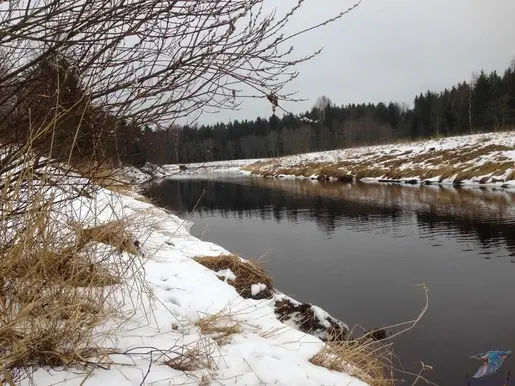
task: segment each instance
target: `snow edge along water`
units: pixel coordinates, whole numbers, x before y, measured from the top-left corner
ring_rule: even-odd
[[[196,384],[251,385],[267,384],[284,385],[340,385],[363,386],[367,383],[349,374],[329,370],[311,363],[310,359],[324,347],[322,330],[318,337],[298,330],[298,315],[292,314],[283,324],[274,310],[276,302],[286,298],[294,305],[301,304],[279,292],[270,299],[242,298],[226,280],[220,280],[219,275],[232,276],[233,272],[215,272],[196,262],[194,258],[200,256],[216,256],[230,253],[218,245],[198,239],[190,234],[191,222],[179,218],[166,210],[144,201],[138,193],[116,193],[101,187],[92,199],[95,205],[102,206],[102,215],[94,221],[107,223],[114,216],[121,217],[142,215],[149,219],[148,227],[136,229],[134,237],[141,242],[141,252],[148,257],[144,266],[145,279],[152,289],[152,299],[145,300],[135,287],[131,297],[142,301],[134,310],[129,301],[124,307],[133,315],[120,325],[112,321],[118,328],[109,338],[99,334],[105,340],[102,345],[115,348],[120,354],[110,355],[110,369],[99,367],[90,372],[76,369],[39,369],[22,384],[51,385],[63,383],[67,385],[177,385]],[[325,311],[313,306],[313,312],[322,324],[329,328],[335,321]],[[228,323],[237,327],[225,339],[219,340],[216,330]],[[125,169],[132,180],[148,180],[148,175],[140,171]],[[84,198],[71,204],[74,211],[80,211],[80,206],[92,204]],[[204,332],[199,321],[214,322],[216,328]],[[260,282],[251,291],[259,293]],[[109,322],[102,329],[109,330]],[[348,367],[348,372],[353,373],[353,367]]]
[[[300,385],[335,384],[361,385],[365,383],[347,374],[334,372],[311,364],[308,360],[324,346],[320,338],[298,331],[294,317],[282,323],[274,312],[274,302],[286,296],[280,293],[273,299],[258,300],[241,298],[226,279],[235,275],[231,272],[213,272],[194,261],[195,256],[229,254],[220,246],[196,239],[188,232],[191,224],[176,217],[166,211],[138,201],[131,197],[122,196],[123,207],[133,211],[150,209],[161,222],[160,230],[154,230],[144,246],[147,253],[155,254],[158,260],[149,262],[145,268],[150,282],[154,287],[159,306],[152,311],[158,316],[152,324],[131,326],[131,339],[123,332],[119,333],[118,346],[131,347],[135,338],[142,344],[165,348],[173,347],[180,341],[183,347],[194,346],[204,337],[195,322],[206,316],[219,314],[245,327],[230,337],[230,342],[219,346],[214,341],[213,361],[206,368],[188,372],[180,371],[158,364],[144,377],[147,384],[174,384],[199,383],[205,379],[215,379],[225,385],[238,384],[296,384]],[[341,168],[352,158],[356,163],[371,162],[392,162],[394,157],[400,159],[399,170],[409,173],[411,165],[430,170],[439,167],[434,161],[449,152],[457,158],[457,150],[470,152],[474,156],[462,161],[452,158],[447,163],[464,163],[470,168],[501,161],[506,167],[503,174],[491,172],[457,180],[457,172],[444,178],[440,174],[422,179],[420,175],[408,174],[393,178],[384,175],[374,176],[361,175],[362,182],[381,182],[467,185],[515,188],[515,138],[514,133],[490,133],[401,144],[355,148],[297,155],[270,160],[261,159],[213,162],[201,164],[155,166],[147,163],[141,170],[129,167],[122,170],[126,178],[137,185],[166,178],[195,178],[200,175],[218,177],[224,173],[240,173],[283,178],[300,178],[342,180],[337,176],[309,173],[288,173],[288,168],[293,169],[314,163],[337,164]],[[122,372],[123,376],[115,384],[134,384],[134,380],[142,378],[146,368],[150,368],[153,359],[142,355],[137,362]],[[95,382],[113,381],[113,373],[101,371],[92,375]],[[261,283],[254,283],[252,291],[256,292]],[[329,316],[317,308],[317,316]],[[155,336],[167,337],[156,340]],[[294,305],[299,303],[289,298]]]

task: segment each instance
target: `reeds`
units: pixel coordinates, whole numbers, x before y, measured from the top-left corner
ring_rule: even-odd
[[[13,168],[3,167],[0,176],[2,184],[0,210],[0,382],[17,383],[40,367],[88,367],[98,365],[112,349],[99,344],[114,331],[102,328],[107,320],[124,320],[120,294],[129,294],[128,281],[134,279],[143,291],[145,284],[139,275],[142,262],[129,222],[110,208],[102,209],[112,214],[99,225],[97,216],[102,210],[93,198],[96,189],[89,179],[73,174],[68,167],[55,167],[48,164],[42,168],[34,168],[36,158],[28,147],[22,152],[9,153],[9,148],[0,145],[5,154],[15,154],[9,159],[17,166]]]

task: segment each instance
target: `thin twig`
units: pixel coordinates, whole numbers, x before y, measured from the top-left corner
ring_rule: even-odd
[[[172,238],[174,237],[182,225],[187,221],[187,217],[185,215],[185,217],[174,232],[167,241],[167,243],[171,243]],[[206,191],[204,189],[202,193],[203,194],[201,194],[193,208],[190,212],[189,215],[194,212],[200,202]]]

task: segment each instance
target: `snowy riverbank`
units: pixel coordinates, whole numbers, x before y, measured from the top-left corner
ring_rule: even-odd
[[[141,225],[131,229],[134,238],[140,241],[144,260],[145,281],[152,290],[152,300],[134,288],[131,298],[139,301],[125,303],[126,313],[134,313],[102,346],[115,347],[118,354],[109,355],[108,367],[97,368],[90,374],[76,370],[40,369],[33,375],[37,385],[63,383],[79,386],[87,378],[86,384],[113,384],[122,385],[145,384],[159,385],[172,384],[231,384],[325,385],[329,384],[362,385],[366,383],[344,372],[331,371],[322,366],[315,365],[313,359],[325,346],[323,341],[334,328],[346,330],[346,326],[332,318],[318,307],[300,304],[279,292],[262,295],[266,285],[260,282],[253,283],[247,291],[250,295],[242,297],[233,285],[237,277],[231,269],[212,270],[197,262],[196,257],[229,255],[222,247],[193,237],[188,230],[191,224],[147,202],[139,194],[127,192],[120,194],[101,188],[91,199],[83,197],[69,204],[77,211],[94,206],[102,213],[95,218],[96,225],[108,222],[115,218],[145,218]],[[494,186],[515,188],[515,133],[492,133],[409,143],[348,149],[298,155],[267,160],[244,160],[157,167],[149,164],[142,169],[126,168],[121,173],[135,184],[171,177],[221,176],[225,173],[242,173],[273,177],[420,183]],[[315,320],[308,335],[300,326],[307,318]],[[350,373],[360,372],[344,363],[344,369]]]
[[[131,289],[130,298],[124,301],[124,312],[131,316],[118,327],[118,321],[111,321],[118,328],[107,337],[99,332],[100,346],[113,348],[114,354],[100,360],[102,366],[85,369],[40,369],[31,377],[36,385],[64,384],[69,385],[181,385],[185,384],[250,385],[268,384],[281,385],[367,385],[357,378],[313,364],[309,360],[325,346],[322,340],[297,329],[302,312],[293,313],[283,319],[277,309],[277,303],[284,303],[285,295],[278,293],[264,299],[243,298],[228,282],[235,274],[227,270],[217,273],[194,261],[195,257],[228,254],[222,247],[193,237],[189,231],[190,223],[148,203],[138,195],[127,192],[121,195],[102,188],[90,197],[81,197],[58,209],[63,213],[81,213],[95,207],[91,215],[96,227],[116,219],[129,218],[131,224],[130,231],[141,247],[144,278],[150,289],[151,299],[137,286]],[[346,328],[314,305],[310,311],[319,326]],[[262,286],[257,283],[251,289],[252,295],[258,295]],[[295,308],[296,301],[290,300],[288,307]]]
[[[291,178],[304,178],[347,181],[358,180],[365,182],[390,182],[415,184],[420,183],[432,184],[497,186],[507,188],[515,188],[515,131],[507,132],[478,134],[395,144],[362,147],[294,155],[272,159],[226,161],[202,164],[187,164],[187,170],[181,170],[175,165],[168,165],[163,168],[168,175],[190,175],[216,173],[228,171],[240,171],[268,177]]]
[[[254,163],[244,168],[252,173],[267,176],[293,176],[329,179],[392,182],[468,185],[494,185],[506,187],[515,187],[515,132],[503,132],[445,138],[407,143],[346,149],[297,155]]]

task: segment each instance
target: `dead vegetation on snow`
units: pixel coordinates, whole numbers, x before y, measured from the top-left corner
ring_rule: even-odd
[[[487,176],[477,182],[482,183],[487,183],[491,176],[498,176],[498,180],[492,182],[505,182],[513,179],[515,172],[515,162],[508,157],[504,156],[503,152],[515,150],[514,146],[508,146],[500,144],[490,144],[482,146],[479,142],[458,148],[452,149],[438,150],[431,148],[421,153],[410,150],[400,152],[393,149],[389,152],[377,150],[373,152],[364,152],[361,148],[347,149],[346,158],[336,157],[334,161],[314,161],[317,157],[311,157],[309,161],[288,162],[288,157],[254,163],[243,168],[253,174],[261,175],[265,177],[278,177],[282,175],[288,175],[315,178],[321,180],[335,179],[340,181],[349,182],[366,178],[381,178],[385,180],[400,180],[418,177],[422,181],[438,177],[440,182],[446,179],[454,178],[454,184],[459,184],[463,181],[480,176]]]
[[[229,269],[235,276],[235,280],[230,279],[226,281],[235,288],[239,295],[245,298],[252,298],[257,299],[270,298],[274,292],[271,277],[265,271],[258,260],[245,260],[235,255],[221,255],[219,256],[212,256],[196,257],[195,261],[216,272]],[[261,284],[266,287],[256,295],[252,295],[251,286]]]
[[[211,337],[219,346],[226,344],[234,334],[242,333],[242,327],[240,322],[227,310],[223,310],[212,315],[206,315],[199,319],[195,324],[203,335]]]
[[[318,366],[324,367],[332,371],[342,372],[356,376],[372,386],[390,386],[394,384],[393,378],[391,372],[392,355],[391,348],[378,342],[372,345],[368,345],[358,344],[354,341],[328,342],[322,349],[310,359],[310,362]]]
[[[138,242],[128,229],[129,229],[128,219],[118,219],[93,227],[82,228],[80,224],[75,223],[71,224],[77,236],[77,243],[81,248],[91,242],[97,242],[112,246],[119,252],[126,252],[136,254],[139,252]]]
[[[399,374],[394,362],[396,358],[393,351],[392,339],[414,327],[426,312],[428,307],[427,288],[422,285],[425,291],[426,303],[421,313],[415,320],[388,327],[366,331],[361,334],[355,334],[356,328],[349,332],[345,325],[309,303],[298,303],[286,297],[277,299],[274,306],[276,315],[280,321],[303,332],[321,338],[325,343],[323,348],[310,359],[310,363],[334,371],[343,372],[358,377],[372,386],[392,386],[399,380],[394,377]],[[246,261],[235,255],[196,257],[197,262],[216,272],[230,269],[237,279],[226,281],[245,297],[249,297],[251,284],[266,283],[267,289],[272,289],[271,279],[263,270],[261,266],[251,261]],[[202,335],[209,337],[219,346],[227,344],[234,335],[242,332],[242,324],[229,312],[223,310],[215,314],[203,316],[195,323]],[[204,357],[194,350],[200,356],[192,355],[193,361],[185,358],[176,360],[169,365],[187,371],[203,368],[210,369]],[[415,385],[421,380],[426,381],[421,374],[431,368],[424,365],[418,374],[410,374],[415,380],[410,384]],[[282,332],[273,331],[262,336],[273,336]]]
[[[90,180],[85,179],[78,183],[69,182],[75,177],[57,169],[50,169],[51,179],[33,172],[31,158],[27,156],[13,173],[6,171],[1,175],[3,184],[0,207],[0,382],[16,385],[39,367],[67,367],[90,368],[108,363],[107,354],[116,351],[99,343],[115,332],[109,329],[97,329],[108,321],[125,320],[127,316],[122,313],[123,296],[129,292],[128,282],[133,279],[144,293],[146,285],[139,275],[141,264],[139,251],[132,233],[131,223],[125,219],[113,218],[100,225],[93,225],[85,218],[96,218],[95,213],[102,210],[89,198],[94,192]],[[71,222],[63,211],[73,208],[72,202],[77,199],[82,201],[80,212],[69,212],[77,217]]]
[[[114,192],[123,194],[132,192],[131,184],[125,180],[120,175],[120,170],[119,165],[109,161],[104,161],[92,160],[90,161],[80,161],[75,164],[73,170],[82,176],[91,180],[91,182],[97,186],[107,189]]]
[[[214,360],[216,348],[213,343],[206,339],[202,339],[189,344],[180,344],[173,353],[166,353],[167,358],[163,363],[173,369],[185,372],[189,372],[199,370],[212,370],[216,368],[216,365]]]

